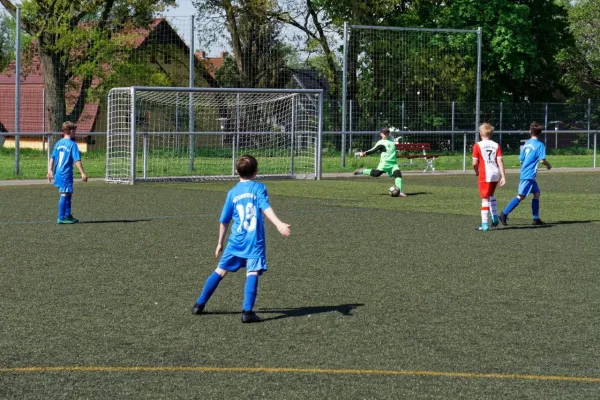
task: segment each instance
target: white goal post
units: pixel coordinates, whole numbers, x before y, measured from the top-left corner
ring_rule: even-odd
[[[249,154],[258,159],[260,178],[271,177],[321,179],[323,90],[298,89],[187,88],[147,87],[128,87],[111,89],[108,96],[106,182],[131,184],[142,181],[207,180],[236,179],[235,162],[240,155]]]

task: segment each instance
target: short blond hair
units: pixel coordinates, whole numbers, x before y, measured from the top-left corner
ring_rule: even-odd
[[[482,136],[488,138],[492,137],[492,136],[494,132],[494,126],[489,123],[484,123],[479,126],[480,136]]]

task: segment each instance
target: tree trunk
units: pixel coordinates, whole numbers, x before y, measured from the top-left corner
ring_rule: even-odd
[[[49,123],[49,128],[51,132],[60,132],[62,123],[66,120],[66,103],[65,98],[66,74],[66,66],[60,61],[60,55],[41,48],[40,51],[40,56],[45,83],[46,114],[48,115]]]

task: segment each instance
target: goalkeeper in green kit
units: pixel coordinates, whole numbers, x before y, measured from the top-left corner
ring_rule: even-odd
[[[367,151],[363,152],[359,152],[354,155],[357,157],[364,157],[364,156],[376,153],[381,153],[380,158],[380,163],[376,169],[370,169],[362,168],[355,171],[353,175],[366,175],[374,177],[378,177],[385,173],[394,178],[399,197],[408,197],[402,190],[402,174],[397,163],[397,158],[395,142],[394,141],[390,134],[390,130],[385,128],[380,131],[380,140],[376,143],[374,147]]]

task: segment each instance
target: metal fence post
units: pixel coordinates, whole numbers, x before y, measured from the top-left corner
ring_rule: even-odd
[[[480,112],[481,83],[481,78],[482,42],[482,28],[478,26],[477,33],[478,40],[477,47],[478,45],[477,56],[477,63],[476,96],[476,105],[475,128],[475,142],[477,142],[479,136]]]
[[[189,167],[190,171],[194,171],[194,149],[195,145],[194,140],[194,136],[193,134],[195,129],[194,126],[195,119],[194,112],[194,97],[191,91],[188,96],[189,98],[189,102],[188,106],[189,112],[189,136],[188,141]],[[195,64],[194,41],[194,16],[191,16],[191,26],[190,31],[191,35],[190,42],[189,71],[189,87],[192,88],[194,87],[194,72]]]
[[[343,77],[342,100],[342,141],[341,145],[342,149],[342,155],[341,166],[345,168],[345,142],[347,111],[347,78],[348,56],[348,26],[347,22],[344,22],[344,35],[343,42],[344,40],[343,57]]]
[[[405,122],[405,101],[402,101],[401,110],[401,121],[402,127],[401,125],[401,130],[403,133],[406,129]],[[402,143],[406,142],[405,141],[405,136],[406,135],[402,134]]]
[[[467,145],[467,132],[464,132],[463,135],[463,172],[466,172],[466,163]]]
[[[597,153],[597,131],[594,131],[594,149],[593,164],[593,168],[596,169]]]
[[[20,130],[20,74],[21,70],[20,49],[20,36],[21,14],[21,7],[17,5],[16,9],[15,56],[16,57],[15,64],[15,171],[15,175],[20,175],[20,136],[19,138]]]
[[[591,119],[591,98],[588,98],[588,110],[587,114],[588,118],[587,128],[588,132],[587,137],[587,148],[589,151],[590,145],[590,139]]]
[[[547,132],[548,126],[548,103],[545,103],[545,111],[544,124],[544,128]],[[544,142],[547,146],[547,141],[548,135],[544,135]]]
[[[350,131],[349,138],[349,152],[352,152],[353,144],[353,137],[351,131],[352,133],[353,127],[352,123],[353,109],[353,101],[351,100],[349,100],[349,133]]]
[[[499,128],[500,132],[499,139],[499,143],[500,147],[502,147],[503,139],[503,132],[502,134],[503,126],[503,102],[500,102],[499,105]]]
[[[454,152],[454,144],[455,136],[454,132],[455,128],[455,104],[454,100],[451,104],[451,132],[452,130],[451,139],[451,152]]]

